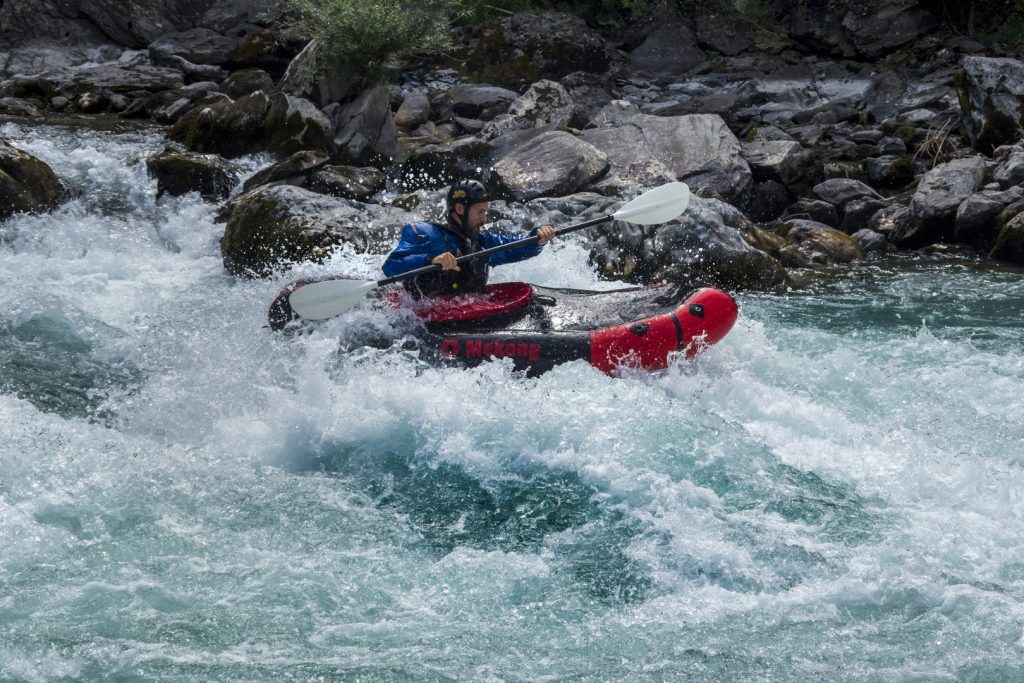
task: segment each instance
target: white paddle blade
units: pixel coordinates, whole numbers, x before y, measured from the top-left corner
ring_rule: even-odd
[[[361,304],[369,293],[379,285],[374,281],[367,281],[344,279],[333,279],[303,285],[289,295],[289,303],[293,311],[302,318],[308,320],[321,320],[338,315]]]
[[[681,215],[688,205],[690,197],[690,191],[687,185],[681,182],[671,182],[649,191],[629,202],[613,214],[614,219],[636,224],[657,224],[667,222]]]

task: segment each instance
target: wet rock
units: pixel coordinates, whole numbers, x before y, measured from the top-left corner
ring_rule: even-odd
[[[486,121],[506,112],[511,104],[518,96],[516,92],[504,88],[482,85],[458,85],[451,89],[453,113],[455,116]]]
[[[818,172],[814,154],[795,141],[757,141],[740,143],[742,155],[749,165],[754,179],[759,181],[772,180],[777,181],[788,187],[798,185]]]
[[[833,178],[816,185],[813,189],[813,194],[822,200],[834,205],[841,214],[850,200],[868,197],[873,198],[878,196],[877,192],[861,181],[847,178]]]
[[[387,177],[384,173],[374,168],[329,165],[323,167],[312,175],[304,186],[312,191],[331,196],[365,201],[385,189]]]
[[[845,206],[842,220],[838,228],[842,232],[852,235],[869,225],[871,218],[879,211],[888,206],[891,202],[887,200],[871,197],[864,197],[850,200]]]
[[[882,234],[867,228],[864,228],[850,235],[861,247],[865,253],[876,252],[889,252],[896,249]]]
[[[796,219],[787,221],[779,228],[779,233],[809,255],[816,262],[830,262],[847,263],[866,257],[859,243],[849,235],[814,221]]]
[[[371,165],[383,167],[390,166],[398,151],[397,144],[398,132],[392,116],[389,90],[383,86],[377,86],[366,91],[358,98],[339,111],[334,137],[334,144],[336,149],[335,162],[345,164],[365,166]]]
[[[747,213],[754,221],[766,222],[779,217],[784,213],[789,203],[789,196],[785,186],[774,180],[753,182],[751,188],[750,197],[747,208]]]
[[[950,241],[953,236],[956,212],[961,203],[980,189],[984,181],[986,166],[985,160],[979,157],[957,159],[940,165],[927,173],[921,180],[910,204],[910,210],[916,224],[894,240],[899,247],[914,248],[941,241]]]
[[[520,201],[525,201],[542,196],[557,196],[575,193],[601,177],[608,170],[609,162],[607,156],[589,144],[570,134],[559,131],[551,131],[542,134],[513,149],[493,166],[494,180],[511,196]]]
[[[914,180],[914,168],[910,159],[900,156],[883,156],[865,159],[862,163],[866,179],[871,185],[883,188],[898,188],[906,186]]]
[[[267,150],[280,155],[289,155],[301,150],[329,150],[331,146],[331,123],[323,113],[309,100],[289,96],[283,93],[275,93],[270,96],[264,127],[265,142]]]
[[[662,26],[657,27],[647,35],[646,39],[630,53],[629,64],[633,70],[655,77],[668,77],[683,74],[709,60],[707,54],[698,46],[696,37],[691,30],[680,21],[671,21]]]
[[[1024,199],[1024,188],[1014,187],[1004,191],[985,190],[970,196],[961,203],[956,212],[953,236],[954,242],[968,244],[987,251],[994,245],[1001,227],[999,220],[1000,214],[1009,206]]]
[[[720,116],[707,114],[672,117],[660,117],[638,113],[637,108],[620,103],[613,103],[604,109],[599,117],[600,126],[583,131],[581,138],[608,155],[611,165],[610,172],[625,178],[629,168],[641,167],[646,160],[658,161],[678,179],[688,183],[692,189],[711,188],[732,204],[742,206],[748,198],[752,178],[750,168],[740,153],[740,144]]]
[[[167,146],[163,151],[147,160],[146,164],[149,175],[157,180],[157,198],[166,193],[172,196],[178,196],[197,191],[207,201],[227,198],[234,186],[238,184],[240,177],[236,168],[223,158],[212,154],[198,154],[183,151]]]
[[[991,258],[1017,265],[1024,266],[1024,213],[1018,215],[1003,227],[998,236],[995,244],[989,254]]]
[[[179,70],[162,67],[141,65],[123,67],[112,64],[103,64],[84,68],[75,69],[70,78],[80,91],[107,91],[117,93],[131,93],[139,91],[157,92],[176,89],[184,85],[183,74]]]
[[[308,99],[323,108],[332,103],[345,101],[357,92],[358,84],[357,75],[338,69],[323,70],[314,70],[319,48],[317,41],[313,39],[290,62],[279,83],[279,88],[287,94]]]
[[[1009,148],[997,158],[1001,157],[1000,161],[993,172],[993,178],[1003,189],[1024,184],[1024,148],[1015,146]]]
[[[275,86],[273,80],[267,72],[261,69],[250,68],[233,71],[220,84],[220,90],[231,98],[236,99],[257,91],[270,94]]]
[[[721,201],[693,196],[685,213],[680,218],[660,226],[641,226],[617,222],[595,241],[592,256],[601,271],[608,277],[643,282],[667,280],[690,286],[713,286],[729,289],[771,289],[785,284],[789,278],[785,268],[774,258],[749,244],[743,234],[743,230],[756,229],[737,209]]]
[[[786,212],[786,217],[812,220],[836,228],[840,223],[839,214],[834,204],[827,202],[806,197],[798,200],[789,207]]]
[[[720,54],[728,56],[734,56],[746,51],[753,47],[753,43],[748,36],[754,36],[759,28],[755,23],[740,16],[738,12],[734,13],[718,12],[700,12],[695,18],[696,37],[701,45]]]
[[[980,152],[988,154],[996,147],[1018,141],[1024,121],[1024,63],[1016,59],[975,56],[964,57],[963,70],[957,81],[960,96],[962,125],[973,147]]]
[[[0,100],[0,114],[13,116],[36,117],[42,116],[41,110],[34,104],[31,101],[19,98],[7,97],[2,97]]]
[[[65,190],[49,166],[35,157],[11,145],[4,140],[0,140],[0,221],[16,213],[45,211],[54,208],[66,198]]]
[[[908,207],[898,204],[891,204],[875,213],[868,222],[868,229],[879,233],[891,241],[908,230],[913,222],[912,216]]]
[[[577,16],[558,12],[538,12],[528,11],[464,29],[456,41],[465,47],[455,53],[456,67],[477,81],[513,89],[518,89],[543,78],[555,80],[576,71],[606,73],[613,62],[614,54],[602,36]]]
[[[300,186],[304,185],[309,177],[329,162],[330,156],[327,152],[316,150],[304,150],[294,154],[282,161],[260,170],[248,179],[243,186],[243,192],[247,192],[259,186],[284,184]]]
[[[227,76],[228,72],[216,65],[197,65],[179,56],[173,55],[167,55],[153,60],[156,65],[179,70],[187,83],[192,83],[204,81],[220,81]]]
[[[912,0],[866,0],[858,3],[798,3],[789,15],[789,35],[797,41],[809,45],[815,50],[846,58],[859,57],[872,59],[884,56],[895,49],[911,43],[936,26],[936,17]]]
[[[498,116],[484,127],[482,137],[486,139],[493,139],[499,135],[510,131],[529,130],[540,132],[551,130],[565,130],[575,122],[580,128],[587,122],[578,120],[583,118],[577,105],[565,87],[556,81],[542,80],[533,84],[510,104],[505,113]]]
[[[223,65],[230,61],[232,54],[242,42],[242,38],[226,36],[210,29],[199,27],[180,32],[169,33],[161,36],[148,45],[148,49],[154,64],[169,57],[178,57],[196,65]]]
[[[427,189],[436,189],[450,184],[453,180],[464,177],[478,177],[486,175],[483,170],[490,167],[494,149],[489,143],[474,137],[465,137],[436,143],[418,144],[408,140],[400,141],[399,163],[397,175],[399,186],[406,190]]]
[[[414,130],[429,120],[430,112],[430,102],[427,94],[421,91],[413,91],[406,96],[393,118],[395,125],[406,130]]]
[[[357,252],[384,253],[397,235],[397,227],[409,222],[413,217],[401,209],[363,204],[358,202],[330,197],[290,185],[277,185],[258,188],[235,199],[230,206],[225,231],[220,243],[225,267],[231,274],[247,277],[262,277],[270,275],[275,268],[289,262],[324,260],[338,245],[351,244]]]

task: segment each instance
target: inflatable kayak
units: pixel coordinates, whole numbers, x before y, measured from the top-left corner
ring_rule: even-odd
[[[511,358],[514,368],[535,376],[561,363],[582,359],[611,376],[626,368],[653,371],[665,369],[675,356],[691,357],[725,337],[734,324],[738,313],[736,302],[726,293],[710,288],[687,292],[673,285],[598,291],[549,288],[522,283],[489,284],[481,293],[414,298],[398,286],[374,292],[372,305],[388,309],[412,311],[418,324],[410,332],[420,356],[433,362],[470,367],[491,359]],[[299,324],[287,300],[291,293],[308,283],[300,282],[283,289],[270,307],[269,324],[278,331]]]

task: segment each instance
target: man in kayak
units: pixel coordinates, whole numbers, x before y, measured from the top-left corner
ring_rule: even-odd
[[[480,291],[487,282],[489,267],[531,258],[541,253],[543,246],[555,236],[554,227],[547,225],[532,230],[527,237],[537,235],[537,242],[489,255],[485,258],[472,259],[460,265],[455,261],[457,257],[525,238],[480,231],[487,218],[489,194],[485,186],[477,180],[460,180],[451,187],[447,196],[447,223],[443,225],[431,222],[415,222],[404,226],[400,242],[383,264],[383,271],[388,278],[431,264],[441,265],[441,270],[418,276],[405,284],[411,291],[426,295],[440,293]]]

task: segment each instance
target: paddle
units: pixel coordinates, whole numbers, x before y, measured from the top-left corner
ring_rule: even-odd
[[[299,287],[289,295],[289,302],[293,311],[302,318],[309,320],[322,320],[342,313],[360,304],[371,291],[380,287],[441,269],[440,265],[432,264],[396,276],[374,281],[364,281],[348,279],[333,279],[310,283]],[[644,225],[664,223],[677,217],[687,208],[690,194],[688,186],[681,182],[672,182],[651,190],[632,200],[612,214],[556,230],[554,235],[561,235],[615,220]],[[468,254],[455,259],[458,264],[506,250],[537,242],[539,237],[535,235],[524,239]]]

